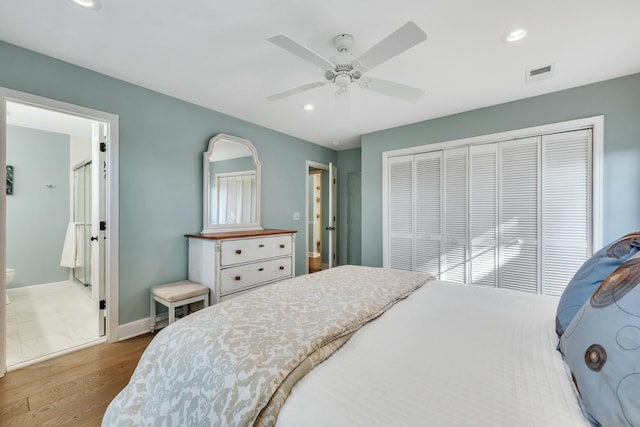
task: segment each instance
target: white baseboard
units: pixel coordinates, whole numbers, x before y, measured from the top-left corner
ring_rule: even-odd
[[[119,326],[118,333],[118,340],[121,341],[136,337],[150,332],[150,317],[145,318]],[[156,331],[168,325],[168,314],[162,314],[157,316],[157,321],[155,331]]]

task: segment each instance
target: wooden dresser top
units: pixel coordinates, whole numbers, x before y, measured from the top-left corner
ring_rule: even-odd
[[[297,233],[296,230],[265,229],[264,229],[262,230],[234,231],[230,232],[210,233],[186,234],[185,237],[192,238],[196,238],[210,240],[216,240],[238,238],[257,237],[275,235]]]

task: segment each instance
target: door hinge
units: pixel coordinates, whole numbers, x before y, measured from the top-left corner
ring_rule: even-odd
[[[106,143],[104,142],[100,142],[100,151],[102,152],[106,152]]]
[[[102,310],[106,309],[106,300],[100,300],[99,305],[99,309]]]
[[[106,229],[106,221],[100,221],[100,229],[101,231],[105,231]]]

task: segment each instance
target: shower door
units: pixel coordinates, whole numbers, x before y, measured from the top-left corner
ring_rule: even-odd
[[[74,211],[73,220],[76,225],[76,236],[78,252],[79,264],[74,270],[74,278],[86,286],[90,286],[92,283],[91,276],[92,272],[91,265],[91,229],[92,221],[91,217],[92,209],[92,166],[91,161],[79,165],[74,170]]]

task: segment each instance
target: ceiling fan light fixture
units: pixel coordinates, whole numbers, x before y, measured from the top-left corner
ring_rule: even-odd
[[[518,28],[508,32],[504,37],[505,41],[510,42],[514,42],[518,41],[522,39],[526,36],[527,32],[524,28]]]
[[[334,81],[334,82],[337,86],[341,88],[345,88],[351,84],[352,80],[350,74],[345,72],[346,73],[339,73],[335,76]]]
[[[98,0],[72,0],[74,3],[87,9],[89,9],[96,10],[100,8],[100,4]]]

